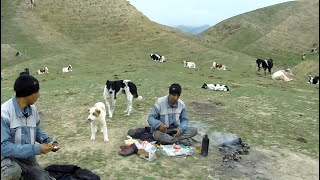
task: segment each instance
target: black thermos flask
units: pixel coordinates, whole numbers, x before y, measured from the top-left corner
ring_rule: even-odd
[[[207,135],[208,134],[204,135],[203,139],[202,140],[202,144],[201,153],[199,153],[203,156],[208,156],[209,141],[209,139]]]

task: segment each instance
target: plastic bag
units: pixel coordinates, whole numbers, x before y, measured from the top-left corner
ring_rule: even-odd
[[[130,145],[134,143],[138,142],[138,141],[134,139],[130,136],[128,134],[127,138],[129,138],[123,142],[127,145]]]
[[[194,148],[192,147],[186,146],[179,144],[181,145],[175,144],[171,144],[173,145],[160,145],[161,147],[161,152],[166,155],[169,156],[177,156],[190,155],[194,154]]]
[[[146,141],[142,141],[139,143],[140,142],[135,142],[135,144],[138,149],[138,152],[140,148],[141,149],[145,150],[148,154],[148,155],[146,158],[144,155],[140,155],[140,157],[149,161],[152,161],[156,159],[157,158],[156,154],[156,150],[157,150],[155,146],[153,146],[150,142]]]

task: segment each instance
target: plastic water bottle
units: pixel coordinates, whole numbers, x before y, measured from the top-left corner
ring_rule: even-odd
[[[207,135],[208,134],[204,135],[203,139],[202,140],[202,144],[201,153],[199,153],[203,156],[208,156],[209,141],[209,139]]]

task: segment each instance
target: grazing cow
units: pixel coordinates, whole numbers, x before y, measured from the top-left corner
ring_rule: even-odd
[[[196,64],[194,62],[186,61],[185,60],[181,62],[184,64],[184,67],[192,68],[196,68]]]
[[[35,5],[35,0],[30,0],[30,6],[32,9],[35,8],[36,4]]]
[[[29,76],[29,69],[27,68],[25,68],[23,72],[20,73],[20,75],[28,74]]]
[[[262,64],[262,68],[264,69],[264,73],[266,76],[266,69],[268,69],[268,74],[271,75],[271,70],[273,66],[273,61],[271,58],[267,60],[258,59],[257,58],[256,63],[258,67],[258,74],[260,74],[260,69]]]
[[[211,68],[212,69],[225,70],[227,70],[226,66],[222,64],[219,64],[215,62],[213,62],[213,64]]]
[[[311,49],[310,53],[317,53],[318,49],[315,47]]]
[[[285,82],[290,81],[294,80],[290,77],[293,77],[293,75],[290,69],[285,69],[287,70],[281,70],[277,71],[272,75],[272,79],[274,80],[278,80],[287,81]]]
[[[21,57],[21,52],[17,52],[15,56],[17,57]]]
[[[202,88],[215,91],[229,91],[229,89],[227,85],[215,84],[208,84],[204,83],[201,88]]]
[[[37,72],[35,73],[39,74],[50,73],[48,71],[48,67],[44,67],[44,68],[37,70]]]
[[[302,54],[302,59],[300,60],[305,60],[306,58],[306,54],[304,54],[306,53]]]
[[[67,66],[69,67],[63,67],[62,71],[65,72],[71,72],[72,70],[72,66],[70,65]]]
[[[316,76],[314,77],[310,75],[308,77],[308,83],[315,84],[319,84],[319,76]]]
[[[150,58],[155,61],[164,62],[166,62],[166,60],[164,56],[157,54],[150,54]]]
[[[166,62],[166,58],[163,56],[161,56],[160,62]]]

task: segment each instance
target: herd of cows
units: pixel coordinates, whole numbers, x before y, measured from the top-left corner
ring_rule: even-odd
[[[284,70],[279,70],[272,74],[272,78],[273,80],[292,81],[294,76],[291,70],[290,69],[286,69]],[[258,70],[258,74],[260,74],[261,67],[263,70],[264,68],[264,74],[267,75],[267,69],[268,71],[268,75],[271,75],[271,70],[273,67],[273,59],[270,58],[266,60],[262,59],[257,59],[256,62]],[[215,85],[214,84],[210,85],[204,84],[202,88],[214,90],[225,91],[229,91],[229,88],[225,85],[215,87]],[[157,54],[150,54],[150,58],[155,61],[164,62],[166,62],[165,57],[161,55]],[[227,69],[226,65],[222,64],[218,64],[217,62],[213,62],[211,69],[226,70],[228,70]],[[184,67],[189,68],[196,69],[196,65],[195,62],[185,60],[181,62],[184,64]],[[319,84],[319,76],[316,76],[308,75],[308,83],[315,84]],[[318,49],[314,48],[313,47],[312,52],[317,52],[316,50]],[[303,61],[305,58],[305,53],[304,56]],[[225,88],[220,88],[223,86]]]
[[[271,75],[271,70],[273,67],[273,59],[270,58],[265,60],[263,59],[256,59],[256,63],[258,70],[258,74],[260,74],[260,70],[262,69],[264,70],[264,74],[267,75],[267,69],[268,71],[268,75]],[[271,76],[273,80],[292,81],[293,79],[293,74],[291,70],[290,69],[287,69],[283,70],[279,70],[275,72]],[[207,84],[205,82],[202,88],[217,91],[229,91],[229,89],[227,85],[215,84]],[[151,60],[161,62],[166,62],[166,60],[165,56],[158,54],[151,54],[149,55],[151,59]],[[216,62],[213,62],[211,69],[223,70],[227,70],[227,66],[223,64],[220,64]],[[183,62],[182,60],[183,66],[184,67],[194,69],[196,69],[196,65],[195,62],[189,61],[184,60]],[[316,76],[308,75],[308,83],[315,84],[319,84],[319,76]],[[38,69],[35,74],[42,74],[49,73],[49,71],[48,67],[43,67],[45,68]],[[69,65],[67,67],[63,67],[62,70],[63,73],[72,71],[72,67],[73,66]],[[24,71],[20,73],[20,75],[25,74],[29,74],[29,69],[27,68],[26,67]],[[16,57],[20,57],[22,53],[18,52],[17,51],[16,56]],[[315,51],[314,48],[313,51]]]
[[[38,75],[42,74],[49,73],[49,71],[48,67],[43,67],[45,68],[38,69],[36,72],[36,74],[40,74]],[[70,65],[66,66],[68,67],[63,67],[62,70],[62,72],[71,72],[72,70],[72,66]],[[25,68],[23,72],[20,72],[20,75],[26,74],[30,74],[29,69],[30,68]]]

